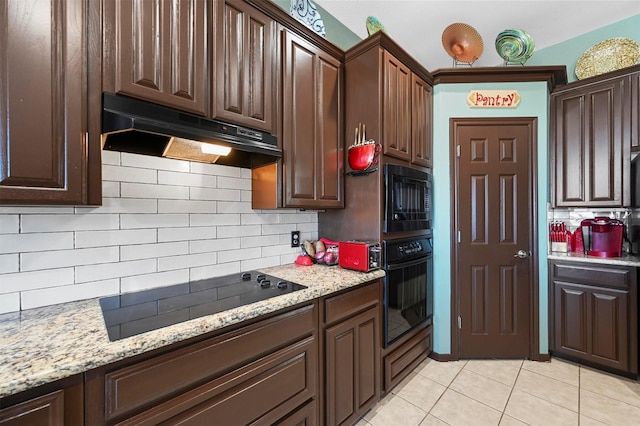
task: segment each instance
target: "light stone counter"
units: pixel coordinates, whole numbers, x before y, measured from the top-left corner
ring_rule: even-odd
[[[626,266],[636,267],[640,267],[640,257],[628,255],[622,257],[610,258],[604,258],[576,253],[551,252],[548,256],[548,260],[556,260],[571,261],[587,263],[598,263],[602,264]]]
[[[0,397],[9,395],[155,349],[207,333],[292,306],[383,277],[385,271],[379,270],[367,273],[346,270],[336,266],[329,267],[320,265],[300,266],[294,264],[262,269],[264,273],[286,280],[307,286],[307,289],[291,293],[219,313],[191,320],[114,342],[109,341],[98,299],[92,299],[0,315]]]

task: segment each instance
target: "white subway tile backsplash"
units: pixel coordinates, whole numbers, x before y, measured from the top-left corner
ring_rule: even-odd
[[[120,197],[120,183],[118,182],[111,182],[103,181],[102,186],[102,196],[105,197]]]
[[[0,235],[0,254],[11,253],[17,253],[41,251],[65,249],[73,249],[73,232],[56,232],[54,233],[15,234],[8,234]]]
[[[222,177],[218,177],[217,184],[217,188],[232,189],[247,190],[251,190],[251,179],[246,179],[230,177],[224,177],[220,176]]]
[[[123,214],[121,217],[121,229],[161,228],[171,228],[189,226],[189,214]]]
[[[53,232],[66,231],[100,230],[118,229],[119,223],[119,219],[118,215],[112,214],[60,214],[58,215],[22,215],[21,222],[21,233],[28,233]]]
[[[157,200],[158,204],[158,213],[217,213],[217,206],[218,202],[214,201],[188,200]]]
[[[4,214],[0,216],[0,234],[11,234],[19,232],[19,215],[15,214]]]
[[[221,165],[196,162],[191,162],[191,173],[200,174],[204,174],[220,176],[237,177],[243,177],[242,173],[242,169],[235,167]],[[248,178],[251,179],[251,174],[249,174]]]
[[[108,165],[103,165],[102,170],[102,179],[106,181],[128,182],[137,183],[146,183],[153,184],[158,183],[158,171],[152,169],[148,169],[136,167],[128,167]]]
[[[190,168],[190,163],[186,161],[157,157],[126,153],[122,152],[121,155],[121,165],[159,170],[167,170],[183,172],[189,172]]]
[[[234,250],[228,250],[222,251],[218,253],[218,263],[226,263],[236,261],[242,261],[242,260],[259,258],[261,255],[261,249],[257,247],[253,247],[255,248],[250,248]]]
[[[0,255],[0,274],[4,274],[8,273],[19,272],[19,253],[13,253],[9,254]]]
[[[169,256],[189,254],[189,242],[185,241],[180,242],[166,243],[130,245],[120,247],[120,260],[124,261],[133,260],[155,258],[165,257]]]
[[[139,198],[162,199],[189,199],[189,188],[175,185],[162,185],[148,184],[128,183],[124,182],[121,183],[120,196],[126,198]]]
[[[190,226],[194,227],[203,226],[219,226],[240,225],[241,223],[239,214],[190,214]]]
[[[121,278],[121,293],[133,292],[152,288],[161,287],[188,282],[189,280],[189,272],[188,268],[183,270],[178,270],[163,272],[149,274],[137,276]]]
[[[165,185],[179,185],[189,187],[202,187],[215,188],[218,177],[214,176],[202,174],[184,173],[165,171],[158,171],[158,183]]]
[[[218,228],[218,237],[221,238],[242,237],[247,236],[262,235],[261,225],[247,225],[245,226],[226,226]]]
[[[52,288],[47,288],[28,291],[21,292],[21,303],[22,309],[29,309],[44,306],[86,299],[118,294],[120,289],[119,279],[107,280],[81,284],[68,285]]]
[[[240,239],[236,238],[230,238],[226,239],[213,239],[190,241],[189,244],[189,251],[191,254],[200,253],[221,251],[237,249],[241,248]]]
[[[52,269],[40,271],[24,272],[0,275],[0,293],[11,293],[19,291],[23,291],[41,288],[55,287],[74,283],[74,272],[73,268],[63,268],[59,269]]]
[[[240,201],[240,190],[224,189],[209,188],[191,187],[190,190],[190,194],[189,198],[195,200],[229,201]]]
[[[157,272],[157,259],[148,259],[146,260],[124,261],[87,266],[81,266],[75,267],[75,282],[79,283],[116,278],[152,273]]]
[[[251,170],[225,166],[143,156],[119,152],[103,151],[103,203],[100,207],[70,206],[0,206],[0,312],[8,312],[65,302],[157,287],[237,273],[241,271],[293,262],[301,250],[290,247],[290,230],[300,230],[304,239],[317,240],[317,214],[293,209],[255,210],[251,209]]]
[[[84,214],[89,213],[99,214],[104,213],[158,213],[158,200],[154,199],[116,198],[108,198],[104,197],[102,206],[98,207],[76,207],[76,213]]]
[[[237,274],[241,272],[241,262],[232,262],[230,263],[219,264],[201,267],[191,268],[190,271],[190,280],[193,281],[205,279],[218,276],[222,276],[226,275]]]
[[[187,268],[197,267],[211,265],[218,263],[216,259],[216,253],[200,253],[196,254],[193,254],[177,256],[158,258],[158,271],[164,271]]]
[[[236,202],[232,202],[218,201],[217,204],[217,213],[251,213],[258,212],[251,208],[251,202],[244,202],[240,201]]]
[[[21,271],[27,271],[49,269],[73,266],[90,265],[104,263],[119,262],[119,247],[105,247],[65,250],[48,251],[32,253],[24,253],[20,254]]]
[[[115,246],[133,244],[139,244],[152,243],[157,241],[157,229],[136,229],[134,230],[122,230],[100,231],[83,231],[75,232],[75,248],[82,248],[108,246]]]
[[[0,294],[0,314],[8,313],[13,312],[20,310],[20,292],[13,292],[15,293]]]
[[[210,239],[215,239],[217,236],[217,227],[200,227],[198,228],[173,228],[159,229],[157,230],[158,236],[158,242],[184,241]]]

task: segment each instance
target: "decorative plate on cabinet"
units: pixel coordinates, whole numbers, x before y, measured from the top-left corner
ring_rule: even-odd
[[[290,15],[310,28],[322,37],[326,37],[325,27],[321,16],[312,0],[291,0],[290,7]]]
[[[480,57],[483,51],[483,42],[481,37],[477,31],[470,25],[463,23],[454,23],[445,28],[442,34],[442,44],[445,50],[456,62],[460,62],[472,64]]]
[[[579,59],[576,65],[575,74],[578,79],[582,79],[628,67],[636,64],[640,58],[640,47],[636,41],[628,38],[612,38],[601,42],[588,49]]]
[[[366,20],[366,25],[367,31],[369,36],[377,32],[377,31],[381,31],[386,32],[386,30],[384,26],[377,18],[373,16],[369,16]]]
[[[505,63],[510,62],[523,64],[532,56],[535,49],[535,43],[531,36],[526,31],[519,29],[507,29],[498,34],[495,41],[495,47],[497,52],[502,59],[504,59]]]

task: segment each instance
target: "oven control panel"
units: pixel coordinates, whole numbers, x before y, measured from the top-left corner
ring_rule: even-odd
[[[421,236],[392,240],[384,240],[384,246],[385,264],[387,265],[409,260],[416,258],[428,256],[432,254],[432,239],[431,234]]]

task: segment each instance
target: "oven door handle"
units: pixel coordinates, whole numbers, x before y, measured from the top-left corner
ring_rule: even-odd
[[[395,270],[418,265],[423,263],[433,256],[430,253],[429,255],[410,261],[398,263],[387,265],[386,270]]]

